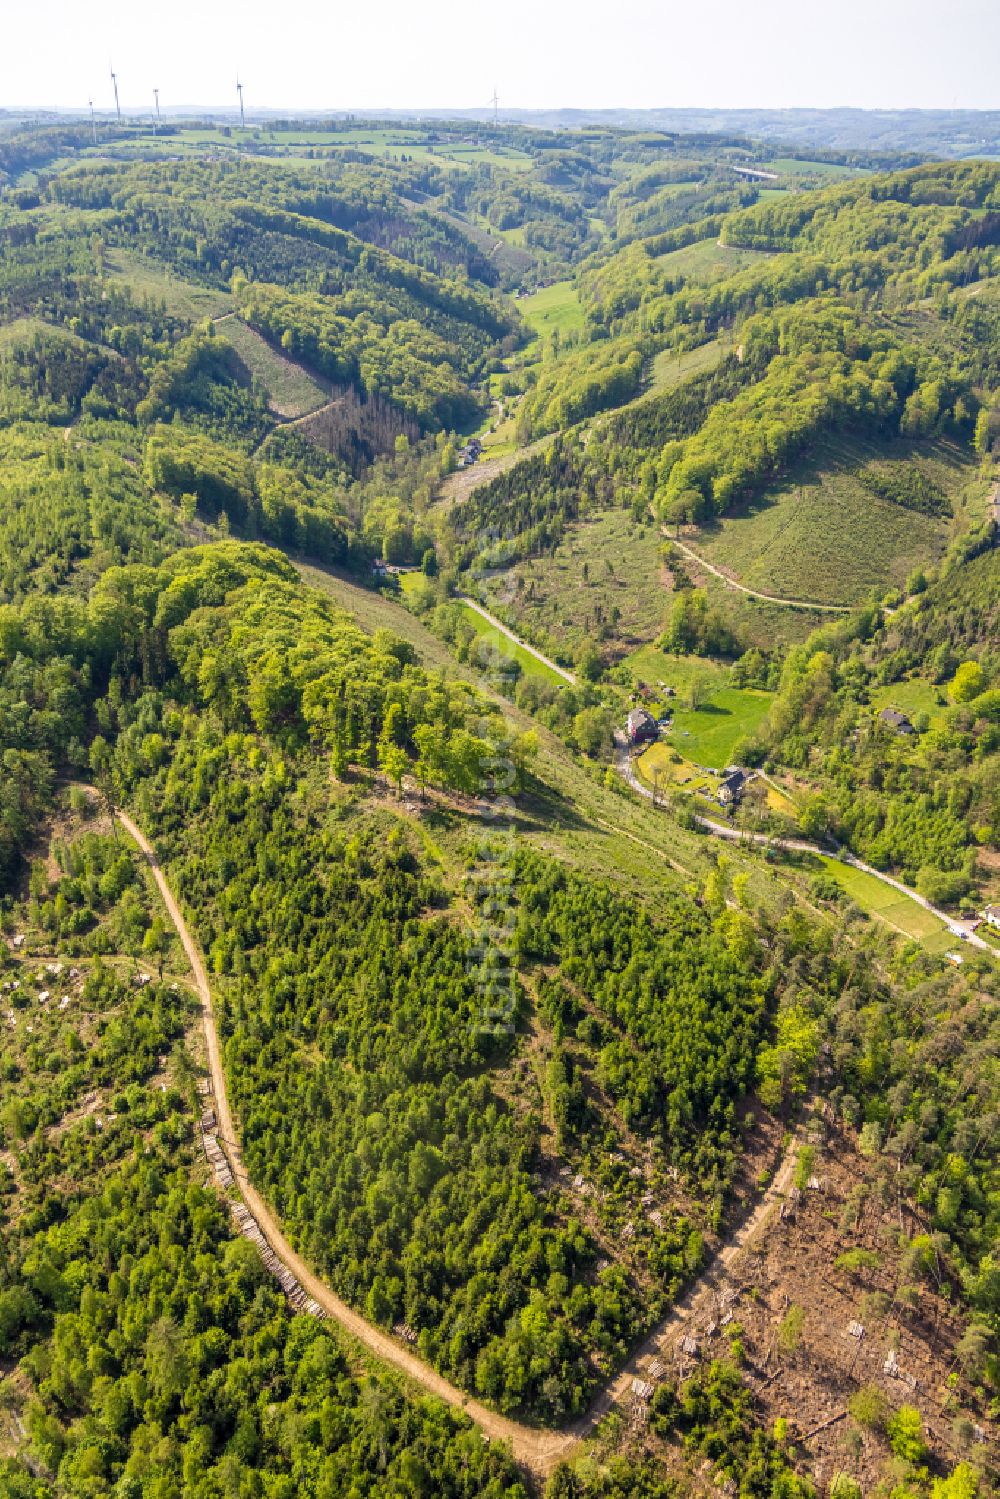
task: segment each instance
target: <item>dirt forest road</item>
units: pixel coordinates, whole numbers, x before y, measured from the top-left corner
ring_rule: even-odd
[[[460,1391],[413,1353],[367,1321],[319,1280],[287,1241],[269,1207],[256,1190],[246,1173],[230,1109],[210,986],[202,957],[148,839],[130,816],[118,808],[114,814],[144,855],[189,963],[201,1004],[219,1131],[238,1190],[276,1256],[312,1298],[356,1340],[382,1360],[400,1370],[419,1387],[465,1413],[490,1439],[508,1443],[515,1461],[542,1478],[569,1457],[615,1404],[629,1397],[633,1379],[642,1378],[644,1365],[655,1355],[669,1355],[685,1324],[707,1299],[716,1294],[726,1272],[767,1221],[790,1184],[797,1155],[795,1141],[785,1155],[773,1181],[750,1216],[724,1243],[697,1281],[630,1358],[620,1373],[596,1398],[586,1413],[562,1431],[535,1428],[507,1419]]]
[[[727,586],[755,599],[796,609],[830,613],[845,614],[850,612],[850,607],[788,598],[757,591],[737,581],[709,562],[676,536],[670,536],[665,528],[663,534],[691,561],[716,577]]]
[[[145,856],[167,911],[181,941],[193,975],[200,1000],[221,1143],[224,1145],[238,1189],[274,1252],[320,1306],[363,1345],[437,1397],[462,1410],[491,1438],[508,1443],[516,1460],[544,1476],[576,1445],[578,1437],[571,1432],[537,1430],[506,1419],[463,1393],[407,1349],[369,1323],[318,1279],[286,1240],[268,1205],[259,1195],[246,1173],[230,1109],[210,987],[202,958],[148,839],[130,816],[118,808],[115,815]]]

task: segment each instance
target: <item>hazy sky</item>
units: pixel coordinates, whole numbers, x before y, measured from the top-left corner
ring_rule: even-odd
[[[0,0],[0,106],[49,105],[111,108],[110,57],[115,64],[124,106],[146,108],[157,85],[163,104],[232,104],[237,67],[245,84],[248,113],[257,105],[283,108],[474,107],[487,105],[495,84],[506,106],[816,106],[1000,108],[1000,0],[762,0],[516,0],[299,0],[281,5],[272,0],[171,0],[160,6],[137,0]]]

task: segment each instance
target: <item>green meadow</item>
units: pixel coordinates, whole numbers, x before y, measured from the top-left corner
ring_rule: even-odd
[[[734,762],[734,752],[740,740],[755,733],[767,715],[773,695],[767,692],[729,687],[722,687],[712,693],[711,699],[703,706],[696,708],[676,707],[673,714],[673,725],[666,737],[668,742],[694,763],[713,769],[722,769]]]
[[[585,318],[574,283],[562,280],[518,300],[517,307],[524,320],[537,336],[546,336],[555,331],[562,333],[576,331],[584,326]]]

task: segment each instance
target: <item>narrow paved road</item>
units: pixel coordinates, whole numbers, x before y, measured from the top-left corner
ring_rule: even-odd
[[[488,622],[513,643],[557,674],[572,686],[576,684],[575,674],[560,666],[519,637],[495,616],[467,595],[457,595],[458,600],[464,603]]]
[[[699,566],[715,576],[727,586],[759,600],[797,609],[833,613],[850,613],[850,606],[841,606],[777,596],[755,590],[733,579],[676,537],[670,535],[665,527],[662,533],[682,552]]]
[[[740,1228],[729,1237],[682,1300],[634,1352],[621,1372],[596,1398],[586,1413],[562,1431],[533,1428],[503,1417],[462,1392],[406,1348],[369,1323],[320,1281],[286,1240],[273,1213],[248,1179],[232,1118],[215,1019],[211,990],[202,957],[149,841],[128,813],[116,808],[115,815],[143,853],[192,970],[201,1005],[219,1131],[238,1190],[278,1259],[291,1271],[305,1291],[354,1338],[381,1359],[399,1369],[423,1389],[462,1411],[490,1438],[508,1443],[516,1462],[545,1478],[559,1462],[569,1457],[614,1404],[628,1397],[633,1378],[642,1376],[642,1363],[652,1355],[669,1350],[678,1332],[704,1299],[716,1292],[720,1272],[727,1268],[758,1232],[787,1189],[796,1158],[798,1135],[762,1200]]]
[[[900,892],[940,920],[952,934],[996,958],[996,949],[975,933],[971,923],[949,915],[904,883],[866,863],[844,848],[826,849],[805,840],[775,837],[724,824],[702,815],[696,815],[695,821],[715,836],[734,842],[750,842],[789,851],[807,853],[824,858],[834,858],[875,878]],[[649,800],[654,800],[654,793],[637,777],[627,749],[619,750],[617,758],[618,771],[633,790]]]

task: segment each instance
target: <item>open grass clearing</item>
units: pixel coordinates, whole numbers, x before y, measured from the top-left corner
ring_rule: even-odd
[[[279,353],[259,334],[234,313],[217,324],[217,334],[233,347],[244,364],[266,389],[272,409],[283,417],[294,418],[315,410],[329,400],[329,390],[308,373],[301,365]]]
[[[714,239],[705,239],[657,257],[655,263],[658,271],[696,284],[707,285],[730,276],[748,265],[765,258],[770,258],[770,252],[723,246]]]
[[[651,379],[651,390],[658,393],[672,388],[684,381],[715,369],[725,356],[730,352],[732,345],[727,339],[719,338],[691,350],[680,353],[670,350],[662,350],[653,360]]]
[[[788,791],[762,772],[761,777],[761,782],[766,788],[766,802],[769,809],[787,818],[797,824],[800,810],[799,806]]]
[[[682,697],[694,679],[708,681],[715,687],[723,687],[728,681],[728,668],[719,663],[703,658],[666,652],[653,645],[646,645],[630,653],[622,663],[637,684],[643,682],[652,687],[671,687]]]
[[[537,336],[544,337],[558,330],[560,334],[579,330],[583,328],[585,320],[574,283],[562,280],[518,300],[517,307],[523,319]]]
[[[914,677],[876,689],[870,694],[874,710],[893,709],[906,714],[911,720],[923,713],[927,714],[933,728],[943,724],[945,711],[949,704],[944,689],[937,686],[920,677]]]
[[[833,858],[824,857],[820,860],[826,872],[832,876],[847,894],[866,914],[880,918],[908,937],[920,942],[935,952],[943,952],[955,946],[957,941],[938,918],[925,908],[876,877]]]
[[[105,253],[105,269],[112,279],[128,284],[134,298],[140,301],[145,297],[165,304],[168,311],[193,323],[205,318],[219,317],[232,311],[232,299],[228,292],[190,282],[143,256],[116,248]]]
[[[957,525],[965,526],[963,488],[976,476],[972,456],[953,443],[885,443],[844,437],[826,439],[777,487],[692,537],[695,548],[710,562],[744,585],[776,596],[849,606],[892,587],[902,587],[912,569],[939,561]],[[888,460],[912,463],[948,493],[956,510],[955,518],[926,515],[874,496],[861,482],[857,471],[869,463]]]
[[[718,783],[714,777],[708,775],[692,762],[684,758],[670,745],[661,740],[650,745],[635,761],[635,767],[640,779],[652,789],[662,790],[669,786],[683,789],[688,792],[714,791]]]
[[[673,716],[673,724],[666,736],[666,741],[697,765],[715,769],[723,769],[734,762],[736,748],[740,740],[755,733],[766,716],[774,694],[762,691],[727,687],[716,689],[707,703],[697,708],[676,707]]]
[[[481,639],[489,642],[501,656],[505,656],[517,663],[523,675],[537,677],[552,685],[566,686],[565,679],[519,644],[511,640],[474,609],[464,604],[467,619]]]
[[[431,587],[421,571],[415,569],[408,572],[397,575],[397,581],[402,592],[409,597],[419,597]]]

